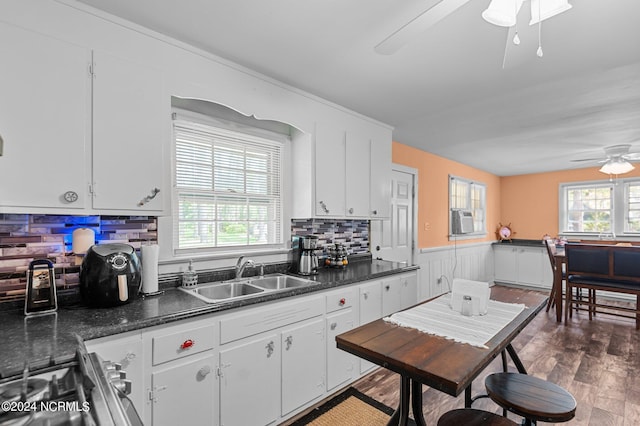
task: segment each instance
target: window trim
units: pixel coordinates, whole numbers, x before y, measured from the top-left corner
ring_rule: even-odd
[[[594,232],[585,232],[569,231],[566,229],[567,219],[566,203],[567,189],[573,187],[580,187],[595,186],[610,187],[612,191],[611,203],[612,233],[614,237],[640,237],[640,231],[636,232],[626,230],[626,225],[628,212],[627,191],[628,186],[633,183],[640,183],[640,177],[633,177],[631,178],[617,178],[613,180],[609,179],[583,181],[567,182],[560,183],[558,187],[558,230],[559,235],[571,237],[600,237],[602,233]]]
[[[192,257],[218,257],[235,256],[239,253],[245,254],[250,253],[276,253],[286,250],[288,208],[286,204],[287,178],[286,166],[290,160],[288,152],[291,140],[289,135],[251,126],[244,124],[173,107],[172,112],[172,129],[171,146],[172,168],[172,195],[171,242],[173,256],[177,258]],[[213,127],[232,132],[243,133],[249,136],[268,140],[279,146],[280,156],[280,225],[280,243],[254,245],[233,245],[216,247],[212,246],[204,247],[178,248],[178,224],[179,192],[177,187],[176,160],[176,143],[174,125],[175,121],[191,122],[201,125]]]
[[[470,179],[450,174],[448,177],[448,236],[449,240],[459,240],[476,239],[486,237],[487,233],[487,186],[485,183]],[[475,228],[473,233],[457,234],[452,233],[452,212],[455,210],[467,210],[474,211],[471,207],[471,189],[472,185],[476,185],[482,188],[483,193],[482,208],[484,215],[482,222],[484,228],[476,231]],[[470,189],[467,196],[468,209],[460,209],[452,207],[452,185],[456,181],[468,184]]]

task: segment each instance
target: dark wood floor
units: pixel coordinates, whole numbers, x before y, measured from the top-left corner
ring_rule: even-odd
[[[577,400],[576,417],[563,425],[606,426],[611,425],[640,426],[640,332],[635,330],[635,323],[630,319],[598,314],[596,319],[589,321],[586,312],[575,313],[568,325],[556,323],[553,311],[547,313],[543,310],[523,331],[516,339],[513,345],[529,373],[558,384],[571,392]],[[378,369],[357,382],[354,387],[386,405],[393,407],[397,406],[399,379],[397,375],[384,369]],[[424,414],[428,425],[435,425],[439,416],[451,409],[464,407],[464,395],[454,398],[436,390],[423,387]],[[473,384],[474,393],[484,390],[484,377],[502,369],[499,356]],[[501,413],[501,409],[487,398],[475,401],[473,407]],[[519,423],[520,417],[509,414],[511,418]],[[516,371],[510,361],[510,370]]]

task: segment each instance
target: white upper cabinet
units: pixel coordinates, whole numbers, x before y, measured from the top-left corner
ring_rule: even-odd
[[[346,217],[369,217],[369,202],[370,175],[371,165],[369,160],[370,156],[370,139],[366,133],[354,131],[348,131],[346,135],[346,148],[345,153],[346,161],[345,178],[346,200]]]
[[[123,212],[127,213],[162,214],[165,209],[163,200],[167,189],[163,179],[167,169],[164,156],[170,132],[170,99],[164,97],[162,75],[157,70],[98,51],[92,50],[37,33],[0,23],[0,38],[13,42],[0,44],[3,61],[0,84],[0,134],[4,141],[4,154],[0,159],[0,181],[16,185],[0,184],[0,211],[13,212],[71,213],[86,214]]]
[[[391,162],[392,156],[392,145],[391,131],[383,132],[377,134],[370,140],[370,217],[373,219],[379,219],[390,218],[391,210],[391,186],[392,166]]]
[[[293,138],[292,144],[293,158],[293,195],[294,201],[293,216],[297,218],[317,217],[374,219],[388,217],[390,210],[391,140],[391,131],[356,118],[348,117],[343,119],[343,123],[324,121],[316,123],[315,134],[312,138],[301,135]]]
[[[163,183],[165,142],[170,134],[170,99],[163,97],[163,84],[161,71],[99,51],[93,51],[93,180],[92,187],[94,195],[93,206],[99,210],[117,210],[135,212],[150,212],[163,213],[163,200],[168,190]]]
[[[315,138],[315,185],[316,189],[315,216],[345,217],[345,180],[344,176],[345,170],[345,132],[343,128],[325,123],[317,123]]]
[[[89,133],[90,101],[90,80],[87,66],[90,58],[89,50],[69,43],[19,28],[0,23],[0,55],[2,59],[0,85],[0,135],[4,141],[4,155],[0,157],[0,212],[20,209],[24,211],[46,207],[57,209],[82,209],[89,205],[86,148]]]

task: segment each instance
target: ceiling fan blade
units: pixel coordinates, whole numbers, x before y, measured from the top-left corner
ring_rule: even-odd
[[[622,154],[622,158],[629,161],[640,161],[640,153],[631,153],[623,155]]]
[[[406,44],[419,34],[425,31],[471,0],[439,0],[439,1],[412,20],[397,30],[380,43],[373,49],[380,54],[390,55],[395,53]]]
[[[584,159],[574,159],[569,161],[574,162],[592,162],[596,161],[601,162],[607,161],[606,159],[598,158],[588,158]]]

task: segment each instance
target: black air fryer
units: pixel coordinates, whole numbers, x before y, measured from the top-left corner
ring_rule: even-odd
[[[137,295],[141,279],[140,268],[140,263],[134,249],[130,245],[117,243],[94,245],[89,248],[83,261],[80,273],[80,290],[83,300],[90,306],[107,307],[125,304],[134,299]]]

